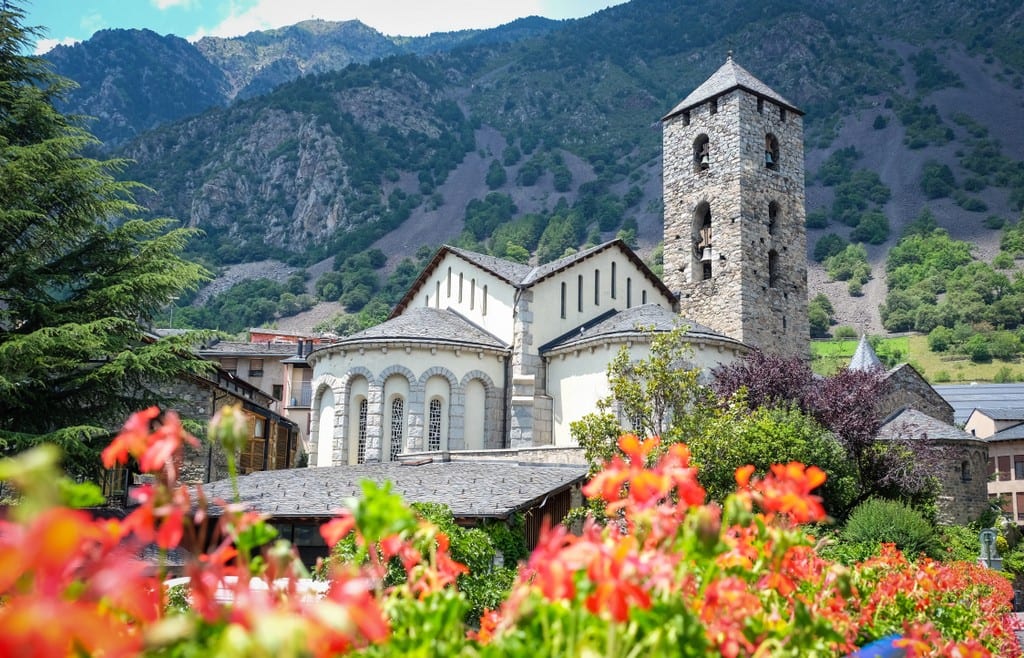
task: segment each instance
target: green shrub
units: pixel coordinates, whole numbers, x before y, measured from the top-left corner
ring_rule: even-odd
[[[1011,383],[1015,381],[1015,377],[1013,371],[1007,366],[1003,366],[997,371],[993,377],[993,381],[996,383]]]
[[[850,279],[847,284],[848,294],[853,297],[857,297],[862,296],[863,292],[863,284],[857,279]]]
[[[986,337],[980,334],[974,334],[963,343],[963,351],[972,361],[978,363],[991,361],[992,357]]]
[[[1000,251],[992,261],[993,268],[1004,270],[1013,269],[1015,262],[1013,256],[1006,252]]]
[[[829,219],[827,211],[822,208],[820,208],[807,214],[805,220],[806,227],[812,229],[821,229],[826,228],[829,224]]]
[[[937,326],[929,332],[927,341],[930,350],[934,352],[944,352],[949,349],[953,342],[953,330],[944,326]]]
[[[893,543],[908,556],[912,558],[923,553],[931,557],[938,557],[940,552],[936,534],[933,525],[918,511],[906,504],[898,501],[878,499],[871,499],[859,505],[852,511],[840,536],[843,541],[857,544],[878,545],[884,543]]]
[[[836,339],[855,339],[857,336],[857,331],[852,326],[846,325],[837,326],[833,333]]]
[[[879,114],[875,118],[872,125],[875,130],[880,130],[884,129],[887,125],[888,121],[883,115]]]
[[[948,371],[944,370],[940,370],[935,374],[934,381],[939,383],[951,381],[951,377]]]
[[[995,215],[990,215],[983,221],[983,225],[987,228],[995,230],[1001,229],[1005,226],[1006,222],[1005,218]]]
[[[862,214],[856,228],[852,231],[850,236],[852,241],[865,242],[872,244],[882,244],[888,239],[890,231],[890,225],[886,216],[882,213],[878,211],[869,211]]]
[[[834,233],[830,233],[821,237],[816,243],[813,252],[813,257],[816,262],[822,262],[829,258],[843,251],[848,243],[844,238]]]
[[[953,174],[949,166],[930,159],[922,166],[921,181],[921,189],[930,200],[949,196],[954,190],[956,186]]]

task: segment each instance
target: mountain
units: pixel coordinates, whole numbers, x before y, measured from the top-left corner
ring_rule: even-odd
[[[805,119],[810,255],[824,235],[864,241],[874,277],[852,298],[845,283],[829,283],[821,265],[811,266],[811,290],[828,292],[842,322],[880,331],[877,307],[885,298],[884,256],[903,230],[926,207],[953,236],[976,244],[976,256],[991,259],[999,244],[998,220],[1016,220],[1024,203],[1024,8],[1010,0],[947,1],[731,0],[635,0],[575,21],[528,19],[490,30],[405,39],[381,36],[362,24],[311,22],[234,39],[198,42],[193,84],[219,97],[205,112],[183,110],[174,121],[151,116],[116,152],[137,162],[127,173],[155,190],[143,199],[154,211],[208,231],[194,253],[216,265],[273,258],[304,268],[335,255],[335,266],[373,247],[390,256],[387,272],[420,247],[447,241],[509,257],[509,243],[543,260],[622,231],[648,252],[661,238],[659,118],[722,63],[726,52],[808,113]],[[104,59],[96,49],[111,36],[102,34],[57,56],[67,59],[58,69],[81,83],[81,111],[99,116],[97,134],[114,134],[116,111],[89,111],[106,103],[127,103],[126,81],[178,77],[163,53],[137,74],[122,56]],[[162,53],[183,47],[175,37],[165,37]],[[388,285],[360,283],[379,295]]]

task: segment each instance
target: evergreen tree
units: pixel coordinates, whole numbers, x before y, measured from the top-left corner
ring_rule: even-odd
[[[181,259],[180,253],[195,231],[172,228],[172,220],[138,220],[143,210],[133,202],[133,184],[115,179],[124,162],[85,157],[82,151],[96,142],[75,117],[64,116],[54,108],[72,83],[53,74],[42,59],[26,54],[37,29],[23,26],[23,11],[11,1],[0,4],[0,447],[7,454],[47,440],[63,447],[69,471],[76,476],[96,476],[98,446],[130,411],[164,400],[156,388],[159,383],[202,368],[198,359],[183,358],[196,335],[155,339],[145,331],[145,324],[175,297],[195,289],[207,275],[200,266]]]

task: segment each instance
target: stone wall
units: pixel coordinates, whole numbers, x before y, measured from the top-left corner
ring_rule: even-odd
[[[670,289],[680,294],[680,314],[755,347],[786,355],[809,356],[802,117],[767,100],[737,88],[668,119],[664,125],[665,280]],[[711,213],[711,279],[703,278],[701,230],[705,206]],[[774,135],[779,145],[773,168],[766,167],[765,146],[767,134]],[[707,136],[710,160],[707,169],[701,168],[694,146]]]
[[[908,364],[902,364],[886,374],[886,392],[880,397],[877,407],[881,417],[886,418],[903,408],[913,408],[950,425],[954,425],[954,410],[916,370]]]
[[[978,441],[942,442],[946,454],[940,465],[936,474],[940,481],[940,492],[938,498],[938,521],[942,523],[964,525],[978,519],[989,507],[987,480],[988,449],[984,442]]]

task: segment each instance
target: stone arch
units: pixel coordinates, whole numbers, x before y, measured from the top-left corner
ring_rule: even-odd
[[[419,390],[417,376],[408,368],[399,364],[394,364],[382,370],[378,377],[380,384],[379,411],[381,419],[379,450],[376,454],[376,460],[389,461],[397,448],[399,453],[404,451],[410,440],[410,433],[413,403]],[[401,397],[400,403],[395,401]]]
[[[363,366],[353,366],[346,372],[337,391],[338,403],[342,408],[338,423],[343,429],[341,436],[335,435],[334,464],[354,464],[359,462],[359,444],[361,430],[364,435],[363,455],[374,427],[379,428],[379,424],[369,407],[375,391],[379,389],[379,384],[372,372]],[[367,416],[364,420],[360,418],[360,400],[365,400],[367,404]],[[365,391],[356,389],[362,389],[361,382],[365,382]],[[362,422],[366,424],[361,429]]]
[[[694,140],[693,147],[693,163],[695,172],[707,171],[710,167],[710,144],[709,137],[706,133],[702,133]]]
[[[341,386],[340,380],[332,375],[322,375],[313,384],[313,421],[310,425],[310,436],[308,450],[309,466],[332,466],[339,418],[343,413],[343,404],[338,392]],[[321,447],[320,443],[322,435],[326,445],[322,446],[325,456],[330,451],[331,458],[324,462],[318,458]],[[325,395],[330,392],[330,418],[323,416],[326,410],[324,405]]]
[[[461,416],[464,445],[467,449],[495,449],[505,447],[501,426],[501,420],[504,408],[503,392],[496,387],[490,376],[484,371],[474,370],[467,373],[462,379],[460,385],[462,408]]]

